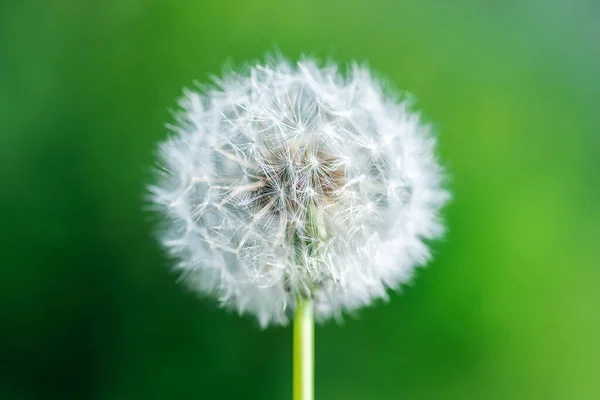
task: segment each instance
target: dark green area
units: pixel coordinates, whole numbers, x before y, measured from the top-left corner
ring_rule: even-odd
[[[0,399],[291,399],[291,329],[260,330],[254,320],[229,314],[179,286],[166,258],[154,243],[152,217],[143,208],[144,187],[150,182],[155,146],[167,133],[164,127],[183,87],[208,80],[228,59],[234,66],[277,48],[292,58],[306,52],[322,59],[365,61],[400,88],[414,93],[426,118],[435,122],[440,135],[439,154],[450,172],[454,200],[446,210],[449,231],[445,239],[434,244],[435,260],[399,295],[347,318],[343,326],[332,322],[316,329],[316,400],[467,399],[600,399],[600,212],[600,5],[592,0],[422,1],[261,0],[257,1],[61,0],[2,0],[0,8]]]

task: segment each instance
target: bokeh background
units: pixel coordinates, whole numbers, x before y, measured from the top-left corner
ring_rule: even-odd
[[[206,81],[227,61],[237,66],[276,48],[293,59],[306,52],[322,59],[367,61],[374,69],[419,98],[418,108],[439,130],[439,152],[450,173],[454,200],[445,210],[449,231],[445,239],[434,244],[436,259],[392,300],[363,310],[340,325],[332,322],[316,328],[316,399],[396,399],[600,399],[600,155],[600,3],[593,0],[432,1],[268,0],[178,1],[140,0],[1,0],[0,15],[0,399],[291,399],[291,328],[260,329],[254,320],[230,314],[181,287],[153,238],[151,219],[142,207],[145,187],[150,181],[156,143],[167,136],[165,125],[183,87]]]

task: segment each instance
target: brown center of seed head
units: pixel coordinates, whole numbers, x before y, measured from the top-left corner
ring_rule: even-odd
[[[306,212],[313,206],[330,204],[336,201],[339,189],[344,185],[345,177],[344,166],[340,159],[333,156],[323,149],[318,150],[307,148],[296,151],[290,156],[273,155],[265,167],[261,170],[260,179],[264,183],[257,191],[255,204],[259,210],[265,210],[278,215],[284,212],[297,216]]]

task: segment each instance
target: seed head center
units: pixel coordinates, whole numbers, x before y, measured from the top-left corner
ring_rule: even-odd
[[[318,206],[324,206],[337,200],[339,189],[344,185],[344,170],[342,161],[334,157],[324,150],[301,149],[291,154],[271,154],[257,178],[264,183],[257,192],[255,205],[259,210],[267,207],[270,212],[276,214],[288,213],[296,216]]]

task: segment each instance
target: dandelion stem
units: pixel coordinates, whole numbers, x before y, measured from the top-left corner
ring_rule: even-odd
[[[313,355],[314,339],[313,306],[312,300],[307,298],[299,297],[297,309],[295,314],[293,339],[294,343],[293,356],[293,400],[313,400],[313,376],[314,364]]]

